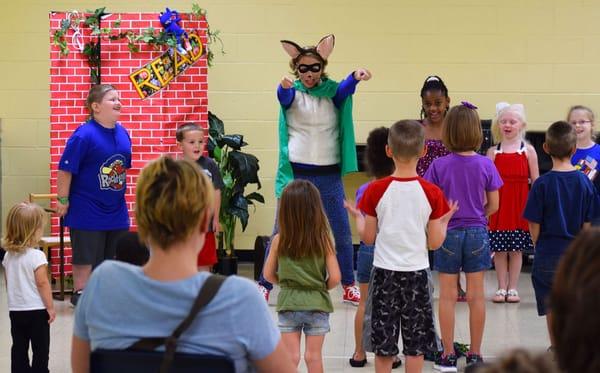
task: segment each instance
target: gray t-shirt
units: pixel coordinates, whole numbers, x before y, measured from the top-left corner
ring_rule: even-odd
[[[151,279],[143,273],[142,268],[125,263],[108,260],[95,269],[75,310],[74,335],[89,342],[93,351],[98,348],[111,349],[125,349],[143,337],[168,336],[188,314],[199,290],[209,275],[206,271],[181,281],[163,282]],[[249,361],[262,359],[272,353],[280,339],[280,335],[266,304],[254,283],[241,277],[230,276],[224,283],[215,297],[197,316],[194,322],[179,339],[177,352],[200,353],[229,356],[235,363],[236,372],[254,371]]]
[[[211,180],[215,189],[218,190],[222,190],[224,187],[224,183],[222,177],[220,173],[219,167],[216,162],[212,159],[207,157],[201,156],[197,161],[197,163]]]

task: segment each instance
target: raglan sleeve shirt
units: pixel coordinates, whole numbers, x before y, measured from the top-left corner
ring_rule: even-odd
[[[419,181],[426,195],[432,210],[429,220],[435,220],[440,218],[446,214],[450,209],[446,199],[441,189],[437,186],[423,179],[419,178]]]
[[[370,183],[367,187],[358,203],[358,208],[366,215],[377,217],[376,208],[379,200],[385,191],[385,189],[375,188],[376,183]]]

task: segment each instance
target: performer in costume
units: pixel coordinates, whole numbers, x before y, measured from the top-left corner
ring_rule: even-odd
[[[352,115],[352,96],[359,81],[371,79],[370,71],[361,68],[348,75],[344,80],[338,83],[328,78],[324,71],[329,56],[333,50],[335,39],[333,35],[327,35],[316,46],[302,47],[291,41],[285,40],[281,41],[283,48],[291,58],[290,66],[296,78],[283,77],[277,91],[280,106],[279,123],[279,163],[276,178],[276,195],[278,199],[284,187],[293,179],[307,179],[317,186],[334,236],[338,262],[342,273],[342,284],[344,288],[343,301],[357,305],[360,299],[360,292],[354,284],[353,261],[353,249],[349,221],[343,205],[344,195],[342,176],[348,173],[357,171],[357,162]],[[267,299],[272,286],[261,276],[259,287]],[[278,230],[276,221],[274,231]]]

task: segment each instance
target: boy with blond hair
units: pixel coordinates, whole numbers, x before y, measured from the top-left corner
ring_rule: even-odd
[[[203,127],[195,123],[186,123],[177,128],[176,134],[176,139],[184,159],[197,164],[213,183],[215,189],[214,212],[209,230],[206,234],[205,243],[198,255],[197,264],[199,270],[209,271],[217,261],[215,232],[220,230],[219,218],[221,201],[221,191],[224,187],[224,185],[219,167],[214,160],[203,155],[205,148],[205,139]]]

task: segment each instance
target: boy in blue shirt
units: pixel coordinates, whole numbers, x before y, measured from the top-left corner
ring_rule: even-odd
[[[571,164],[570,160],[576,149],[576,131],[568,122],[560,121],[554,123],[548,128],[543,146],[544,151],[551,156],[553,165],[551,170],[537,179],[531,188],[524,212],[524,218],[528,220],[531,235],[535,248],[535,253],[532,271],[532,281],[535,293],[538,313],[541,316],[547,315],[547,322],[550,317],[549,312],[546,308],[546,299],[552,287],[553,277],[559,261],[570,243],[582,228],[589,227],[599,211],[598,197],[591,181]]]

